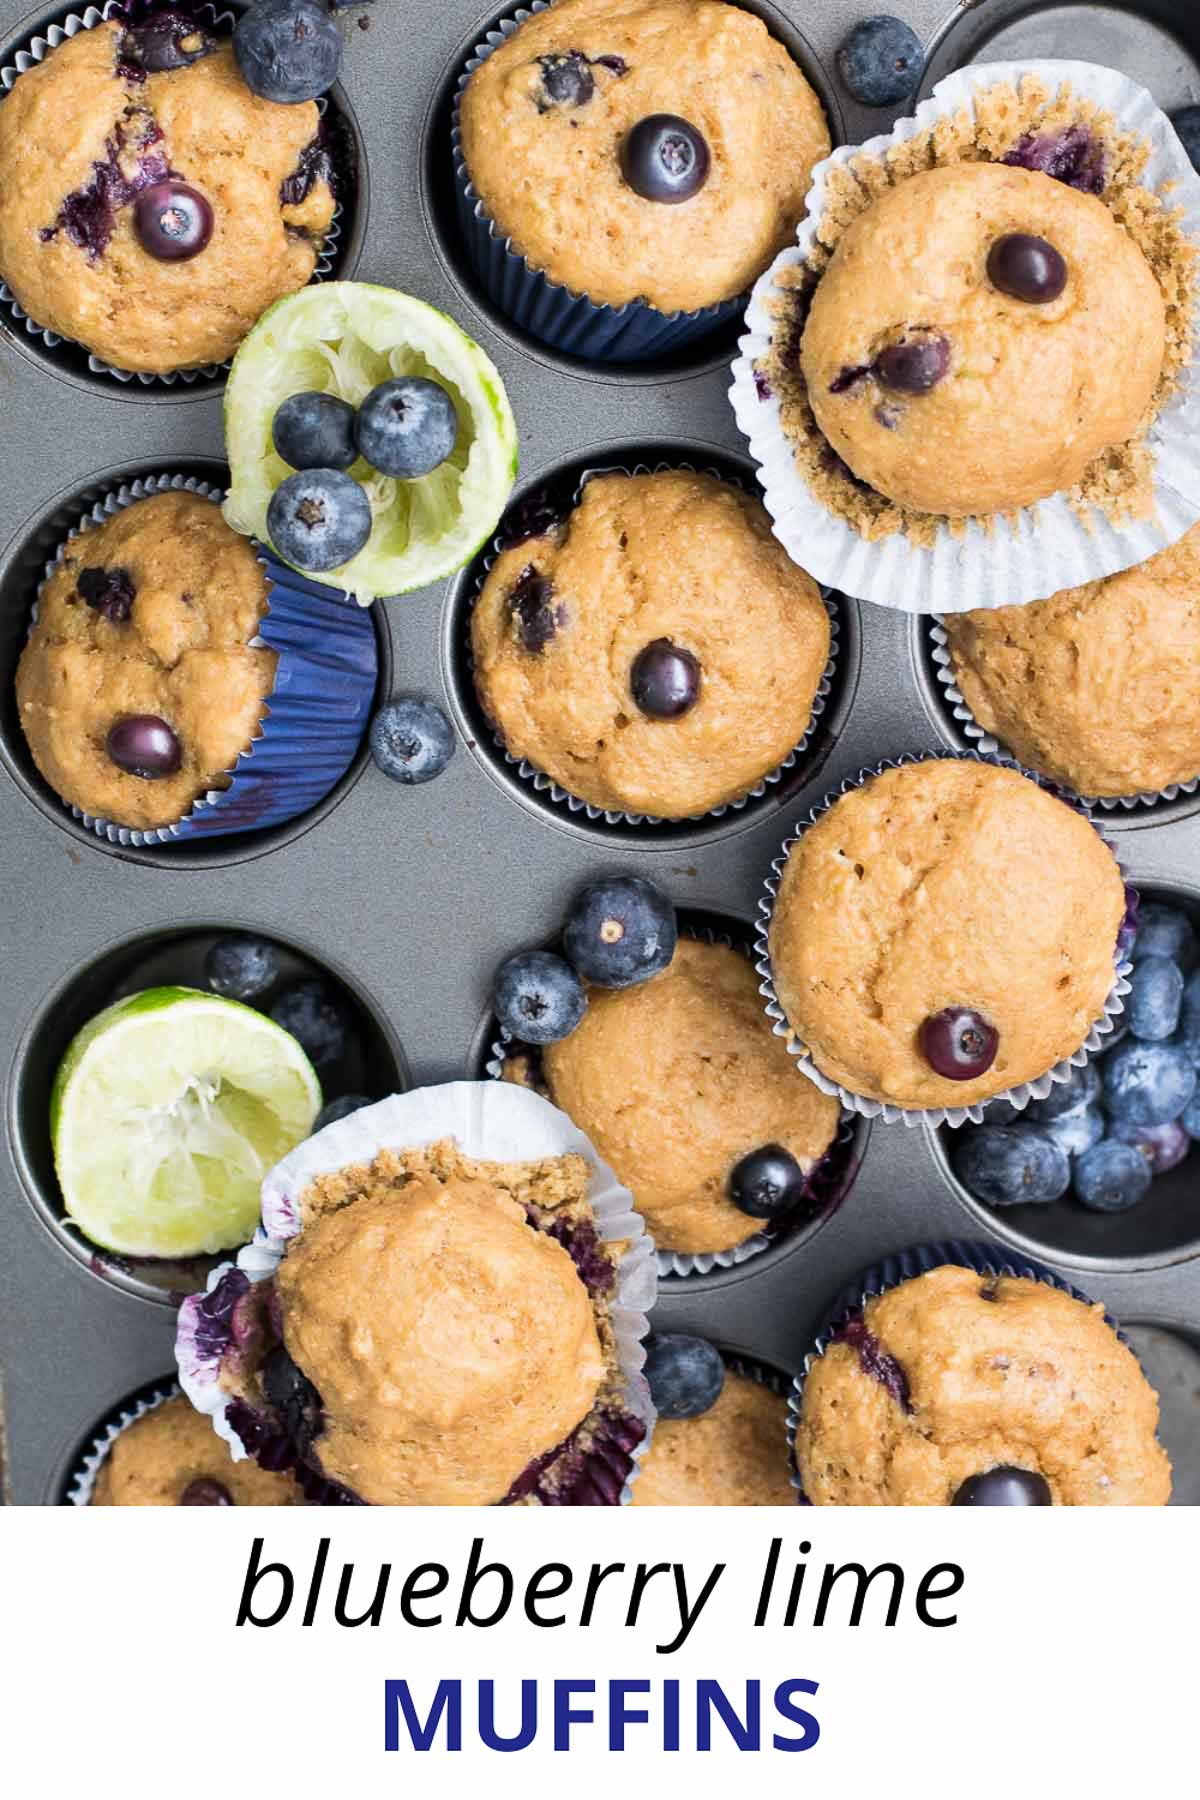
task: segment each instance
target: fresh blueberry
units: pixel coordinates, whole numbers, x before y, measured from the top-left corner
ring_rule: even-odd
[[[993,1065],[999,1045],[999,1033],[979,1012],[963,1007],[949,1007],[927,1017],[919,1028],[918,1041],[922,1057],[936,1073],[951,1081],[973,1080],[981,1076]]]
[[[158,260],[171,262],[189,260],[202,252],[210,242],[213,226],[213,213],[208,200],[193,187],[173,179],[150,186],[138,196],[134,205],[133,221],[138,240],[147,254]]]
[[[275,946],[268,941],[248,935],[232,934],[218,939],[211,945],[204,959],[204,979],[210,990],[224,997],[246,1002],[255,1000],[273,986],[280,974],[279,960]]]
[[[798,1160],[780,1144],[773,1142],[747,1153],[734,1167],[729,1178],[729,1195],[734,1205],[749,1216],[769,1221],[781,1219],[798,1206],[809,1194],[807,1178]]]
[[[131,715],[115,722],[107,734],[106,743],[107,754],[114,764],[125,772],[143,779],[152,780],[164,778],[177,773],[182,763],[182,747],[176,734],[166,721],[156,715]]]
[[[585,1014],[587,1000],[583,985],[574,969],[561,957],[545,951],[528,951],[509,957],[497,971],[494,992],[494,1008],[500,1024],[514,1037],[530,1044],[544,1045],[558,1042],[576,1029]]]
[[[910,395],[924,395],[944,379],[949,370],[951,357],[949,340],[940,332],[927,332],[887,346],[876,357],[873,367],[880,382],[893,391]]]
[[[720,1396],[725,1381],[725,1366],[719,1350],[707,1340],[689,1334],[672,1332],[652,1335],[647,1342],[644,1372],[656,1410],[663,1419],[688,1419],[707,1412]]]
[[[1182,1001],[1179,1027],[1174,1041],[1185,1053],[1196,1067],[1200,1070],[1200,970],[1196,970],[1187,978]]]
[[[1179,1121],[1192,1141],[1200,1141],[1200,1094],[1197,1094],[1180,1115]]]
[[[1090,1148],[1075,1164],[1073,1180],[1074,1192],[1082,1204],[1093,1210],[1105,1212],[1121,1212],[1137,1204],[1145,1195],[1152,1181],[1152,1168],[1141,1152],[1130,1144],[1107,1139]]]
[[[1200,105],[1191,105],[1181,109],[1173,115],[1171,121],[1187,155],[1195,168],[1200,172]]]
[[[701,682],[701,664],[691,651],[665,638],[658,638],[647,644],[633,660],[630,677],[630,687],[633,698],[640,711],[650,717],[662,719],[678,718],[692,709],[699,698]]]
[[[326,1127],[339,1121],[374,1103],[370,1097],[360,1094],[348,1093],[330,1102],[318,1113],[312,1127],[313,1136]]]
[[[1040,1124],[1051,1121],[1093,1105],[1099,1100],[1101,1089],[1101,1074],[1094,1064],[1089,1063],[1079,1067],[1072,1067],[1066,1079],[1052,1085],[1046,1097],[1030,1102],[1025,1118]]]
[[[923,72],[924,56],[920,41],[909,25],[897,18],[887,15],[873,15],[859,22],[842,42],[837,53],[838,67],[847,90],[856,101],[867,107],[885,107],[897,105],[915,94]]]
[[[1079,1156],[1105,1135],[1106,1121],[1098,1106],[1088,1106],[1038,1124],[1038,1130],[1057,1145],[1070,1157]]]
[[[1191,972],[1200,960],[1200,941],[1188,915],[1177,908],[1160,902],[1148,901],[1141,905],[1136,938],[1130,955],[1134,963],[1151,956],[1165,956],[1178,963],[1185,975]]]
[[[673,205],[688,201],[702,188],[708,177],[710,166],[710,151],[704,136],[684,118],[669,114],[654,114],[640,120],[628,132],[620,147],[620,165],[625,182],[638,196],[648,201]]]
[[[141,75],[168,72],[189,66],[217,49],[217,40],[182,12],[167,9],[124,31],[121,44],[121,60],[131,74],[135,68]]]
[[[302,470],[286,478],[272,494],[267,513],[267,532],[273,546],[284,559],[302,569],[317,572],[332,570],[351,560],[368,542],[372,527],[372,513],[365,489],[347,474],[331,467]]]
[[[634,876],[600,880],[585,887],[575,900],[567,919],[563,937],[565,955],[584,979],[602,987],[621,989],[646,981],[669,966],[676,948],[677,928],[674,908],[666,895],[651,882]]]
[[[956,1176],[975,1197],[992,1206],[1048,1204],[1060,1199],[1070,1185],[1070,1164],[1066,1152],[1049,1137],[1033,1127],[997,1127],[984,1124],[964,1134],[956,1143],[951,1158]]]
[[[1131,1034],[1141,1041],[1162,1041],[1172,1036],[1179,1024],[1184,988],[1184,977],[1177,963],[1162,955],[1140,957],[1135,963],[1130,978],[1130,992],[1125,1002]]]
[[[458,434],[458,418],[454,403],[445,388],[436,382],[419,376],[404,376],[388,380],[374,387],[362,402],[355,422],[358,452],[378,471],[391,477],[409,480],[427,476],[452,454]]]
[[[89,608],[98,612],[111,624],[124,624],[130,618],[136,593],[136,587],[130,571],[122,567],[113,568],[94,566],[82,569],[76,580],[76,590]]]
[[[1157,1125],[1177,1118],[1192,1099],[1197,1087],[1197,1072],[1184,1052],[1175,1045],[1164,1043],[1142,1043],[1131,1037],[1103,1059],[1104,1104],[1111,1116],[1122,1124]]]
[[[1004,294],[1028,304],[1040,305],[1052,302],[1063,293],[1067,280],[1067,265],[1060,252],[1046,240],[1032,234],[1012,233],[998,238],[991,246],[987,260],[987,275],[993,287]]]
[[[270,1018],[297,1040],[318,1071],[340,1062],[345,1057],[349,1039],[349,1026],[343,1007],[323,982],[317,979],[305,979],[290,985],[280,992],[270,1009]]]
[[[223,1484],[214,1479],[206,1477],[198,1477],[191,1480],[183,1490],[179,1498],[178,1504],[186,1506],[228,1506],[234,1504],[231,1494]]]
[[[288,396],[276,410],[272,423],[272,439],[276,452],[292,469],[305,470],[321,467],[343,471],[349,469],[357,457],[354,408],[338,396],[320,391],[304,391]]]
[[[961,1484],[953,1498],[952,1505],[987,1506],[1043,1506],[1053,1504],[1050,1488],[1044,1477],[1039,1473],[1008,1465],[993,1468],[970,1477]]]
[[[246,85],[259,97],[282,104],[297,104],[312,101],[325,92],[337,79],[342,53],[342,38],[328,11],[316,0],[256,0],[236,23],[233,34],[234,55]]]
[[[1185,1159],[1191,1149],[1190,1138],[1185,1125],[1179,1119],[1152,1126],[1115,1124],[1109,1135],[1115,1141],[1132,1146],[1144,1156],[1154,1176],[1168,1172]]]
[[[446,769],[454,753],[455,739],[453,728],[443,709],[433,701],[414,695],[405,695],[393,699],[380,708],[372,720],[369,736],[370,749],[376,765],[386,776],[404,785],[416,785],[432,780]]]
[[[1009,1098],[1001,1096],[984,1103],[985,1111],[985,1122],[991,1126],[1004,1126],[1027,1123],[1031,1114],[1025,1109],[1018,1108]]]

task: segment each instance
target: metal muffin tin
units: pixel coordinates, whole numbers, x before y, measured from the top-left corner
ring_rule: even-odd
[[[383,689],[424,691],[444,701],[464,735],[447,773],[422,789],[398,789],[361,758],[319,809],[285,827],[199,846],[123,851],[89,836],[37,779],[17,729],[11,684],[38,569],[95,486],[132,473],[182,469],[221,477],[221,384],[145,389],[88,373],[78,357],[55,360],[6,316],[0,324],[0,394],[7,448],[0,504],[0,913],[4,922],[0,1029],[7,1069],[0,1203],[0,1381],[7,1409],[8,1499],[29,1505],[59,1502],[67,1467],[98,1421],[130,1392],[171,1370],[174,1318],[162,1277],[89,1257],[61,1228],[50,1172],[46,1113],[53,1062],[72,1031],[117,990],[171,973],[174,939],[184,980],[198,933],[233,927],[266,933],[334,972],[373,1019],[374,1080],[429,1082],[482,1073],[493,1034],[487,998],[495,964],[512,949],[551,938],[575,889],[601,872],[638,872],[662,884],[679,905],[752,923],[766,870],[797,819],[843,778],[897,753],[960,746],[932,672],[924,621],[847,602],[838,686],[812,752],[759,802],[693,826],[614,828],[546,802],[507,766],[480,723],[465,664],[462,627],[473,571],[414,596],[376,604]],[[658,368],[583,367],[519,336],[479,294],[460,243],[450,189],[449,98],[462,61],[502,9],[481,11],[477,0],[384,0],[339,14],[348,44],[338,98],[360,151],[359,190],[345,274],[402,287],[450,311],[498,361],[521,429],[521,490],[565,468],[646,459],[746,462],[727,398],[729,337]],[[848,1198],[820,1226],[735,1269],[663,1284],[655,1323],[706,1333],[730,1352],[794,1370],[831,1298],[862,1268],[911,1243],[983,1234],[1047,1260],[1105,1304],[1152,1354],[1181,1501],[1200,1502],[1200,1149],[1139,1211],[1111,1221],[1062,1205],[1017,1216],[986,1212],[960,1190],[934,1133],[875,1124],[863,1133],[861,1168]],[[1200,100],[1200,17],[1189,0],[1096,5],[969,0],[946,16],[946,0],[901,0],[898,7],[932,48],[925,87],[960,62],[1006,56],[1090,56],[1140,78],[1167,110]],[[857,109],[838,83],[834,52],[865,0],[745,0],[791,49],[828,103],[835,139],[857,141],[890,125],[890,115]],[[1200,795],[1106,818],[1135,881],[1200,909]],[[61,13],[0,0],[0,56]]]

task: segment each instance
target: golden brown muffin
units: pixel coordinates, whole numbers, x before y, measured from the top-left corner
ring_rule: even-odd
[[[706,1413],[690,1419],[658,1419],[652,1444],[642,1463],[632,1501],[633,1505],[795,1505],[797,1496],[791,1485],[786,1437],[787,1402],[761,1382],[729,1370],[720,1397]]]
[[[966,1268],[944,1265],[868,1301],[850,1341],[833,1342],[805,1378],[796,1443],[797,1463],[805,1495],[816,1505],[951,1504],[963,1483],[992,1469],[1015,1468],[1043,1477],[1054,1505],[1165,1505],[1171,1493],[1170,1464],[1156,1438],[1158,1400],[1134,1357],[1105,1321],[1101,1305],[1089,1306],[1035,1279],[986,1277]]]
[[[856,476],[890,499],[916,511],[959,516],[1021,507],[1076,485],[1096,455],[1133,437],[1145,422],[1162,370],[1165,335],[1164,301],[1149,262],[1101,201],[1038,172],[986,163],[962,163],[918,174],[883,192],[843,235],[815,293],[802,341],[801,363],[817,425]],[[988,254],[997,241],[1015,232],[1043,238],[1064,257],[1068,276],[1062,294],[1044,305],[1012,297],[988,278]],[[918,341],[942,344],[945,372],[927,392],[907,393],[888,383],[886,353],[893,345]]]
[[[482,704],[514,757],[526,758],[570,793],[598,807],[674,819],[699,814],[743,796],[778,765],[809,729],[814,698],[829,657],[830,622],[816,583],[788,559],[761,504],[711,475],[669,471],[593,477],[565,523],[502,551],[489,574],[471,619],[475,677]],[[651,716],[635,701],[631,685],[639,653],[664,641],[698,662],[698,699],[677,717]]]
[[[1137,567],[1035,603],[955,615],[944,620],[954,679],[976,721],[1028,766],[1088,796],[1117,797],[1156,792],[1200,775],[1200,529],[1198,525],[1171,547]]]
[[[0,112],[0,273],[30,317],[120,368],[159,374],[227,360],[268,305],[309,282],[335,207],[322,159],[301,160],[318,135],[316,104],[280,105],[256,97],[244,83],[227,42],[183,68],[147,75],[131,60],[124,25],[111,20],[78,33],[17,79]],[[200,192],[212,210],[212,236],[204,249],[186,260],[164,261],[146,253],[134,228],[134,199],[170,174]]]
[[[37,619],[18,664],[16,690],[20,720],[37,768],[61,799],[84,812],[124,826],[143,829],[173,824],[208,790],[228,786],[227,772],[257,734],[275,678],[276,652],[250,643],[267,608],[269,583],[251,542],[230,529],[214,501],[188,492],[170,491],[133,502],[97,527],[75,535],[39,595]],[[118,767],[107,751],[108,733],[118,721],[141,714],[163,719],[180,742],[181,764],[175,773],[148,780]]]
[[[973,760],[932,760],[888,770],[842,796],[793,846],[783,872],[770,929],[770,954],[776,992],[792,1029],[825,1075],[856,1095],[913,1108],[968,1106],[1042,1075],[1082,1045],[1114,985],[1114,951],[1125,908],[1124,885],[1114,857],[1085,818],[1017,772]],[[995,1058],[986,1073],[967,1080],[946,1079],[925,1062],[917,1039],[923,1022],[951,1007],[976,1011],[999,1033]]]
[[[596,303],[616,306],[641,299],[664,313],[698,310],[742,294],[789,239],[803,213],[812,168],[831,148],[820,101],[788,54],[753,14],[715,0],[560,0],[551,9],[531,15],[472,75],[461,102],[462,149],[471,181],[492,221],[534,269]],[[663,113],[685,118],[706,140],[711,158],[707,179],[693,198],[665,205],[639,196],[622,177],[619,147],[641,119]],[[566,59],[570,65],[567,81],[554,79]]]
[[[551,1098],[574,1120],[632,1193],[652,1235],[661,1249],[690,1253],[730,1250],[763,1230],[763,1222],[740,1211],[728,1197],[729,1177],[742,1156],[770,1144],[782,1144],[808,1172],[834,1141],[839,1120],[839,1105],[800,1077],[782,1039],[771,1033],[753,969],[744,956],[723,946],[681,939],[669,968],[647,983],[621,990],[591,990],[584,1020],[570,1036],[545,1049],[542,1067]]]
[[[90,1504],[94,1506],[139,1506],[184,1504],[292,1506],[305,1504],[303,1492],[291,1474],[266,1472],[251,1460],[233,1461],[226,1444],[214,1433],[211,1420],[195,1410],[184,1396],[177,1396],[141,1416],[118,1434],[98,1471]]]

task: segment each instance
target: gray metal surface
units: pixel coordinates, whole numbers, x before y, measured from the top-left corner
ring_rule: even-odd
[[[597,871],[638,871],[663,884],[680,904],[752,920],[763,876],[789,826],[834,783],[884,756],[957,742],[930,684],[919,621],[846,604],[853,652],[824,760],[744,814],[668,834],[605,831],[545,805],[506,773],[483,738],[463,745],[441,780],[403,791],[361,762],[331,806],[263,841],[229,838],[204,850],[116,853],[88,838],[29,781],[8,713],[0,723],[0,917],[3,921],[0,1051],[7,1087],[0,1181],[0,1340],[12,1499],[29,1504],[55,1500],[66,1460],[93,1422],[127,1392],[172,1367],[173,1313],[146,1284],[123,1284],[68,1252],[38,1179],[36,1139],[48,1094],[36,1050],[60,1009],[127,975],[129,945],[143,937],[233,926],[268,932],[338,972],[381,1023],[381,1043],[422,1083],[478,1072],[491,974],[502,954],[553,933],[571,892]],[[617,461],[648,444],[674,446],[682,459],[742,451],[726,396],[726,356],[636,376],[574,367],[520,340],[476,294],[461,268],[440,178],[439,110],[461,57],[495,16],[474,0],[383,0],[345,18],[344,96],[360,133],[366,183],[354,275],[407,289],[452,312],[499,363],[520,424],[523,485],[571,461]],[[1186,1499],[1200,1500],[1196,1380],[1200,1319],[1200,1158],[1194,1155],[1178,1198],[1192,1229],[1144,1231],[1131,1219],[1119,1240],[1081,1241],[1060,1223],[1052,1242],[968,1205],[926,1131],[875,1127],[851,1196],[818,1231],[758,1264],[664,1289],[659,1323],[702,1330],[733,1350],[792,1368],[827,1300],[862,1266],[914,1240],[983,1233],[1039,1250],[1127,1322],[1154,1326],[1152,1370],[1171,1394],[1163,1417]],[[177,389],[165,395],[54,373],[22,330],[0,324],[0,400],[6,467],[0,491],[0,635],[7,688],[41,524],[111,471],[167,469],[222,454],[220,390]],[[990,54],[1094,54],[1140,76],[1168,107],[1200,99],[1200,29],[1191,0],[1157,0],[1138,9],[981,0],[946,17],[945,0],[903,0],[899,8],[936,47],[935,72]],[[378,607],[393,686],[441,696],[469,727],[455,630],[462,579]],[[1134,879],[1200,902],[1200,801],[1110,820]],[[768,16],[840,102],[845,136],[859,140],[890,121],[855,109],[838,90],[832,54],[862,0],[743,0]],[[0,0],[0,51],[56,14]]]

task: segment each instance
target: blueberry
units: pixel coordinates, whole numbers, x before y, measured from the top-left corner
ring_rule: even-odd
[[[1197,1072],[1184,1052],[1173,1044],[1140,1042],[1131,1037],[1103,1059],[1104,1104],[1111,1116],[1122,1124],[1157,1125],[1179,1117],[1194,1095],[1197,1085]]]
[[[980,1013],[966,1007],[948,1007],[925,1019],[919,1028],[918,1041],[921,1053],[928,1065],[943,1078],[954,1081],[971,1080],[983,1075],[993,1065],[999,1044],[999,1033]]]
[[[1103,1113],[1097,1106],[1089,1106],[1067,1113],[1038,1125],[1039,1131],[1056,1144],[1070,1157],[1080,1155],[1105,1135],[1106,1123]]]
[[[1070,1184],[1070,1164],[1066,1152],[1048,1136],[1030,1126],[1000,1127],[982,1125],[965,1134],[955,1145],[951,1158],[955,1173],[966,1188],[978,1199],[992,1206],[1052,1203],[1063,1196]]]
[[[296,1039],[317,1069],[327,1068],[343,1060],[346,1054],[349,1036],[348,1022],[342,1005],[320,979],[305,979],[282,989],[270,1009],[270,1018]]]
[[[1046,1097],[1030,1102],[1026,1117],[1041,1124],[1081,1110],[1098,1102],[1101,1091],[1101,1074],[1092,1062],[1079,1067],[1072,1067],[1066,1079],[1052,1085]]]
[[[173,178],[144,189],[135,201],[133,219],[135,231],[142,248],[154,259],[171,262],[189,260],[203,251],[210,241],[213,227],[213,213],[208,200],[194,188]]]
[[[312,1127],[312,1135],[374,1103],[370,1097],[360,1094],[348,1093],[330,1102],[318,1113]]]
[[[911,395],[924,395],[945,378],[949,370],[951,357],[949,340],[940,332],[929,332],[886,346],[875,359],[874,370],[880,382],[893,391]]]
[[[630,690],[638,709],[651,718],[674,719],[690,711],[699,698],[701,682],[701,666],[694,653],[666,638],[658,638],[647,644],[633,660],[630,677]]]
[[[357,457],[354,408],[336,395],[318,391],[304,391],[288,396],[276,410],[272,423],[272,439],[276,452],[292,469],[303,470],[321,467],[343,471],[349,469]]]
[[[1162,955],[1149,955],[1136,960],[1130,979],[1130,992],[1125,1003],[1132,1037],[1145,1041],[1162,1041],[1172,1036],[1179,1022],[1184,988],[1184,977],[1177,963]]]
[[[1196,1067],[1200,1070],[1200,969],[1190,975],[1186,981],[1181,1008],[1180,1023],[1174,1042],[1182,1049]]]
[[[223,1484],[214,1479],[205,1477],[197,1477],[190,1481],[179,1496],[178,1504],[186,1506],[228,1506],[234,1504],[231,1494]]]
[[[626,184],[640,197],[648,201],[672,205],[688,201],[704,186],[710,170],[710,151],[704,136],[687,120],[672,114],[654,114],[640,120],[627,133],[620,147],[621,170]]]
[[[369,738],[371,753],[377,766],[384,775],[404,785],[417,785],[433,779],[444,771],[454,754],[455,740],[453,728],[443,709],[431,700],[413,695],[404,695],[391,700],[378,710],[371,723]]]
[[[265,940],[248,935],[232,934],[215,940],[204,958],[204,979],[209,989],[221,996],[245,1002],[258,998],[274,985],[280,974],[279,959],[274,945]]]
[[[1143,903],[1140,909],[1137,934],[1131,953],[1131,959],[1135,963],[1150,956],[1165,956],[1178,963],[1186,976],[1195,968],[1200,957],[1200,944],[1190,918],[1179,909],[1160,902],[1151,901]]]
[[[1121,1212],[1137,1204],[1150,1188],[1152,1173],[1150,1164],[1138,1149],[1129,1144],[1107,1139],[1092,1147],[1076,1162],[1073,1180],[1075,1194],[1082,1204],[1093,1210],[1105,1212]]]
[[[424,477],[440,466],[453,453],[458,433],[458,417],[453,401],[443,385],[423,377],[405,376],[386,381],[373,388],[362,402],[356,419],[356,436],[359,453],[380,473],[405,480]]]
[[[107,734],[106,748],[109,758],[126,773],[148,780],[165,778],[178,772],[182,763],[182,747],[176,734],[166,721],[155,715],[131,715],[115,722]]]
[[[1001,159],[1004,164],[1042,173],[1079,191],[1099,196],[1105,187],[1105,154],[1103,142],[1086,125],[1072,125],[1063,129],[1042,134],[1028,133]]]
[[[269,1355],[263,1364],[261,1376],[263,1390],[269,1403],[281,1414],[287,1434],[303,1455],[308,1455],[323,1426],[323,1411],[321,1398],[316,1388],[302,1373],[284,1347],[280,1346]]]
[[[1114,1141],[1130,1145],[1140,1152],[1149,1165],[1154,1176],[1166,1173],[1183,1161],[1190,1151],[1190,1137],[1184,1124],[1176,1119],[1157,1125],[1114,1125],[1109,1135]]]
[[[575,900],[567,919],[563,937],[565,955],[584,979],[606,988],[624,988],[646,981],[666,968],[673,958],[677,940],[676,912],[667,896],[651,882],[634,876],[600,880],[585,887]]]
[[[1191,105],[1181,109],[1173,115],[1171,121],[1187,155],[1195,168],[1200,172],[1200,105]]]
[[[988,278],[994,288],[1010,297],[1028,304],[1040,305],[1052,302],[1063,293],[1067,280],[1067,265],[1060,252],[1045,239],[1031,234],[1011,233],[998,238],[990,248],[986,265]]]
[[[539,655],[567,622],[566,606],[555,602],[553,583],[531,563],[522,569],[508,597],[509,610],[522,646],[530,654]]]
[[[685,1333],[655,1333],[647,1340],[644,1372],[656,1410],[663,1419],[688,1419],[707,1412],[720,1396],[725,1381],[725,1366],[719,1351],[707,1340]]]
[[[130,618],[136,593],[136,587],[130,572],[122,567],[110,568],[95,566],[82,569],[76,580],[76,590],[89,608],[96,611],[111,624],[124,624]]]
[[[985,1103],[985,1122],[992,1126],[1004,1126],[1027,1123],[1030,1116],[1026,1110],[1018,1108],[1014,1103],[1005,1097],[1001,1096]]]
[[[1200,1142],[1200,1094],[1197,1094],[1180,1115],[1179,1121],[1191,1140]]]
[[[338,74],[342,51],[341,36],[327,9],[316,0],[256,0],[236,23],[233,34],[234,55],[246,85],[259,97],[282,104],[296,104],[314,100],[333,84]]]
[[[856,101],[867,107],[896,106],[916,93],[923,71],[924,57],[920,40],[905,22],[890,15],[873,15],[859,22],[842,42],[837,53],[838,67],[847,90]]]
[[[143,74],[167,72],[189,66],[217,49],[217,40],[201,28],[195,20],[178,11],[168,10],[156,14],[125,31],[121,44],[121,60]]]
[[[583,1017],[588,1002],[579,976],[562,957],[541,950],[514,954],[501,965],[495,978],[494,1007],[499,1022],[511,1035],[527,1043],[541,1045],[557,1042],[573,1032]]]
[[[351,560],[367,543],[372,529],[372,510],[364,488],[347,474],[331,467],[303,470],[286,478],[272,495],[267,512],[267,530],[271,543],[284,559],[305,570],[325,573]]]
[[[542,55],[537,59],[542,71],[541,84],[547,104],[576,107],[587,104],[594,95],[595,83],[587,56],[579,51],[573,50],[565,53],[554,53]]]
[[[989,1506],[1041,1506],[1053,1504],[1049,1485],[1040,1473],[1004,1464],[970,1477],[961,1484],[952,1500],[952,1505]]]
[[[781,1219],[798,1206],[808,1195],[807,1178],[798,1160],[780,1144],[773,1142],[751,1151],[736,1164],[729,1177],[729,1195],[734,1205],[749,1216],[770,1221]]]

